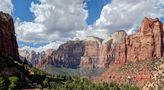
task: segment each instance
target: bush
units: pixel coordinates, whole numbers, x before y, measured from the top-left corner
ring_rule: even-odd
[[[57,85],[57,83],[55,82],[48,82],[50,83],[50,87],[54,89],[56,89]]]
[[[8,89],[8,85],[9,83],[8,79],[4,78],[5,77],[0,77],[0,90],[7,90]]]
[[[38,83],[37,88],[42,89],[42,85],[40,83],[39,85]]]
[[[10,82],[9,88],[10,90],[14,90],[18,85],[19,78],[17,77],[13,77],[15,76],[11,77],[8,78]]]
[[[49,82],[48,78],[45,78],[45,80],[43,82],[45,88],[50,88]]]

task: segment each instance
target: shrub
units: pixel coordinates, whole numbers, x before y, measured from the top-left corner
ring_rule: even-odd
[[[56,89],[57,85],[57,83],[55,82],[48,82],[50,83],[50,87],[54,89]]]
[[[9,88],[10,90],[14,90],[18,85],[19,78],[17,77],[13,77],[15,76],[11,77],[8,78],[10,82]]]
[[[37,87],[38,89],[42,89],[42,85],[38,84]]]
[[[43,82],[45,88],[50,88],[49,81],[46,77],[45,80]]]
[[[0,90],[7,90],[8,88],[8,83],[9,85],[8,79],[4,78],[5,77],[0,77]]]

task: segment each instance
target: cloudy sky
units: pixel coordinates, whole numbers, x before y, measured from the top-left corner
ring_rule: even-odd
[[[75,39],[80,38],[78,39],[83,39],[89,36],[95,36],[105,38],[114,32],[118,30],[125,30],[129,34],[133,33],[139,26],[141,22],[144,17],[149,17],[153,18],[158,17],[164,23],[164,0],[83,0],[27,0],[0,0],[0,10],[12,15],[14,20],[18,43],[20,48],[33,49],[39,51],[45,50],[49,48],[57,48],[61,44],[69,40]]]

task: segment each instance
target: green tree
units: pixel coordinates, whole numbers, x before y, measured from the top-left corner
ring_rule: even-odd
[[[10,82],[9,88],[10,90],[14,90],[18,85],[19,78],[17,77],[13,77],[15,76],[11,77],[8,78]]]
[[[45,78],[45,80],[43,82],[45,88],[50,88],[50,86],[48,78]]]
[[[7,90],[8,89],[8,85],[9,83],[8,79],[4,78],[5,77],[0,77],[0,90]]]

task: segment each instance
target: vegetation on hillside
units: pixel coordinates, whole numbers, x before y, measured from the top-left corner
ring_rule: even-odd
[[[107,69],[105,68],[79,68],[75,69],[60,67],[56,67],[52,65],[48,64],[46,64],[42,67],[42,71],[43,70],[51,74],[60,74],[68,76],[78,76],[82,77],[80,76],[84,77],[82,76],[87,77],[95,77],[100,75]]]
[[[15,61],[10,57],[5,57],[1,56],[0,59],[1,66],[0,67],[0,90],[12,90],[25,88],[26,89],[36,89],[36,88],[40,89],[44,89],[63,90],[138,90],[140,89],[134,86],[120,84],[112,83],[105,83],[97,84],[90,81],[84,78],[82,78],[75,76],[57,75],[52,75],[44,72],[35,68],[30,66],[30,65],[25,64]]]

